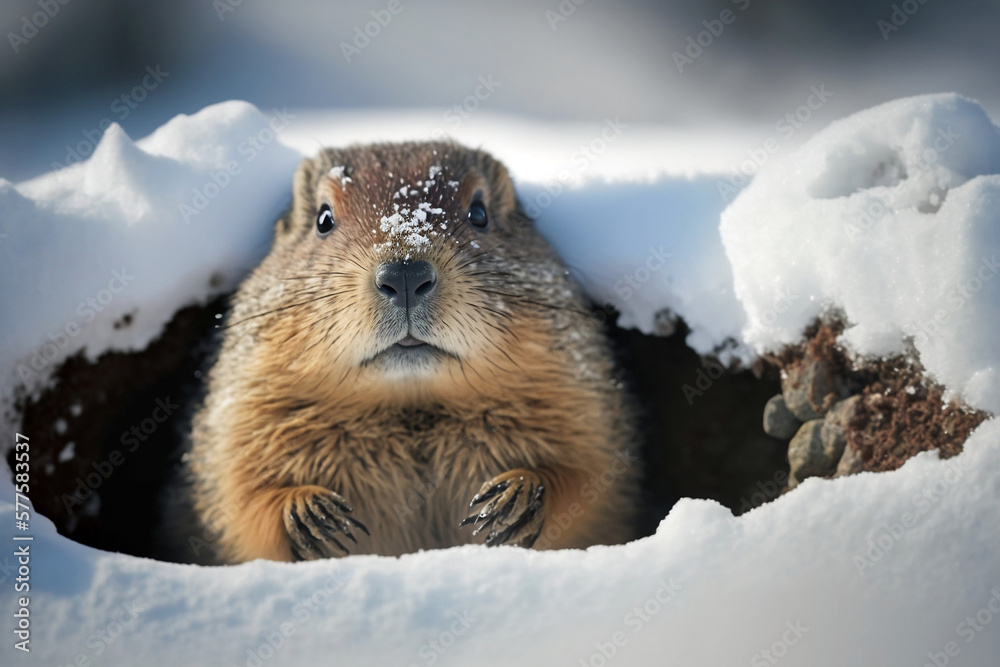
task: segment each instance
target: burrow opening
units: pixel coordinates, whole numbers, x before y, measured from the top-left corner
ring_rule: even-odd
[[[795,485],[794,469],[790,478],[789,434],[769,435],[761,424],[766,407],[778,397],[802,388],[802,375],[820,413],[853,397],[854,409],[844,428],[849,468],[839,473],[893,469],[920,450],[938,448],[944,457],[958,453],[969,432],[989,415],[954,404],[943,405],[941,388],[925,381],[920,366],[901,358],[858,368],[836,344],[839,324],[814,324],[804,343],[760,360],[751,371],[724,368],[715,358],[702,358],[684,343],[688,330],[680,320],[670,336],[651,336],[615,325],[616,314],[606,309],[594,309],[604,321],[640,410],[644,472],[639,534],[650,535],[677,500],[684,497],[714,499],[738,515],[775,498]],[[91,363],[80,353],[63,362],[54,373],[55,382],[35,397],[20,395],[12,408],[32,446],[31,502],[66,537],[95,548],[145,557],[161,557],[157,538],[167,485],[179,466],[185,429],[202,396],[202,378],[212,355],[216,327],[228,297],[222,296],[203,306],[189,306],[176,313],[160,337],[140,353],[107,352]],[[817,420],[799,419],[793,426],[797,433]],[[835,469],[816,469],[813,475],[838,475]],[[7,460],[13,471],[13,450]]]

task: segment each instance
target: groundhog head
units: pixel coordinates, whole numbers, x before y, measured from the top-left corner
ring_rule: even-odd
[[[274,246],[260,273],[272,282],[265,287],[268,294],[256,307],[268,311],[267,337],[275,354],[296,350],[287,363],[316,377],[386,392],[433,392],[436,386],[454,392],[457,386],[495,382],[504,374],[543,370],[556,347],[566,348],[565,336],[556,341],[558,330],[591,328],[579,293],[564,267],[521,211],[506,168],[486,153],[450,142],[371,145],[327,150],[302,164],[295,177],[292,208],[277,226]]]

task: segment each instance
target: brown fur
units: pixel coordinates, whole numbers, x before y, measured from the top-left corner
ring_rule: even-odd
[[[340,536],[352,553],[393,555],[483,541],[469,526],[459,528],[474,494],[503,479],[544,486],[544,504],[530,530],[542,529],[539,540],[523,531],[507,542],[544,548],[583,547],[631,538],[638,467],[626,453],[634,447],[632,416],[600,326],[564,266],[520,211],[506,168],[485,153],[450,143],[408,143],[329,149],[302,164],[295,177],[293,207],[278,223],[272,251],[235,294],[217,363],[210,373],[207,399],[194,421],[191,452],[186,456],[191,504],[200,526],[209,529],[218,561],[293,560],[288,531],[289,512],[332,490],[354,509],[350,515],[369,528],[370,537],[355,528],[356,544]],[[402,336],[372,278],[380,263],[406,256],[430,262],[439,276],[429,319],[418,326],[420,338],[450,353],[428,371],[401,375],[365,361]],[[392,214],[394,202],[413,208],[423,200],[444,211],[430,217],[437,234],[426,247],[408,247],[379,228],[381,217]],[[482,190],[491,221],[488,231],[477,230],[464,219],[475,190]],[[337,227],[327,238],[318,237],[314,225],[322,202],[331,204]],[[334,166],[347,166],[350,182],[329,173]]]

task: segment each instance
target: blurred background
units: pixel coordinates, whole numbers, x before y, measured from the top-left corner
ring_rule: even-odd
[[[227,99],[245,99],[263,108],[345,110],[418,108],[444,114],[474,93],[484,80],[495,84],[483,104],[490,112],[557,121],[592,121],[620,115],[623,122],[660,124],[679,129],[736,128],[746,135],[773,130],[775,124],[806,101],[813,86],[833,93],[822,109],[824,123],[807,128],[810,135],[833,119],[896,97],[951,90],[979,100],[996,119],[1000,114],[1000,2],[993,0],[804,1],[800,0],[557,0],[488,2],[484,0],[287,0],[176,0],[158,3],[123,0],[3,0],[0,15],[5,43],[0,48],[0,176],[16,183],[66,162],[68,150],[100,130],[104,118],[119,122],[133,139],[142,137],[173,116]]]

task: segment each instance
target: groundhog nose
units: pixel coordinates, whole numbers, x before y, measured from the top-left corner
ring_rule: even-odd
[[[419,261],[413,262],[403,260],[382,264],[376,272],[375,281],[377,288],[399,308],[410,309],[415,307],[434,290],[437,280],[436,273],[431,265],[425,261]]]

